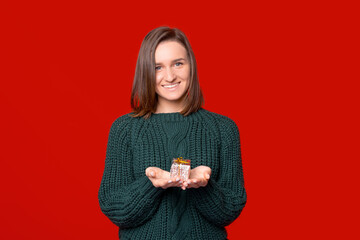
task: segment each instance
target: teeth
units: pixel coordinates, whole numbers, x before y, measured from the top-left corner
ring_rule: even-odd
[[[178,83],[171,85],[164,85],[165,88],[172,88],[178,85]]]

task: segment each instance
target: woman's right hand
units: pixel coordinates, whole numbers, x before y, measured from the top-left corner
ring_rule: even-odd
[[[155,187],[160,187],[164,189],[166,189],[170,187],[180,187],[182,186],[182,182],[179,177],[171,178],[170,177],[170,172],[166,171],[156,167],[148,167],[145,172],[146,175]]]

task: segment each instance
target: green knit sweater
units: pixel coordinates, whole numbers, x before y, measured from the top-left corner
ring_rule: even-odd
[[[119,227],[119,237],[123,240],[131,239],[140,240],[194,239],[199,240],[222,240],[227,238],[225,227],[238,217],[245,205],[247,197],[244,185],[240,148],[239,132],[236,124],[230,118],[202,109],[185,117],[179,113],[166,113],[152,114],[149,119],[131,117],[130,113],[117,118],[111,126],[108,141],[104,171],[98,195],[101,210],[111,221]],[[151,166],[158,167],[169,172],[173,159],[178,157],[191,160],[191,168],[203,165],[210,167],[212,171],[208,186],[183,190],[177,186],[166,189],[154,187],[151,182],[145,174],[145,169]]]

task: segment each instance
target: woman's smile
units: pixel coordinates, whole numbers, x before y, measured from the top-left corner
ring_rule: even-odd
[[[164,88],[170,91],[173,91],[177,89],[177,88],[180,84],[180,82],[172,84],[163,85]]]

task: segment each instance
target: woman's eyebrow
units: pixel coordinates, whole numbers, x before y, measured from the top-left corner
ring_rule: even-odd
[[[186,61],[185,60],[184,58],[178,58],[173,60],[172,61],[172,62],[176,62],[182,60]],[[156,63],[156,65],[161,65],[161,63]]]

